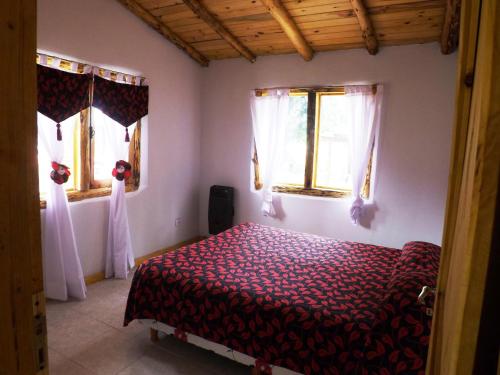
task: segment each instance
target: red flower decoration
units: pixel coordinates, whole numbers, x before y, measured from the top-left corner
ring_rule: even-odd
[[[60,185],[67,182],[71,174],[68,167],[66,165],[58,163],[54,161],[51,163],[53,169],[50,174],[51,179],[56,183]]]
[[[272,369],[270,365],[262,360],[258,359],[256,359],[255,364],[256,369],[258,369],[260,373],[268,375],[272,375]]]
[[[119,160],[118,162],[117,160],[115,167],[112,171],[112,175],[118,180],[121,181],[131,176],[131,165],[127,162],[123,160]]]
[[[182,330],[178,328],[176,328],[174,332],[174,336],[178,339],[184,342],[187,342],[187,334]]]

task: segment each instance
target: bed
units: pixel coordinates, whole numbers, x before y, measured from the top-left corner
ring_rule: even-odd
[[[221,349],[218,354],[231,353],[231,357],[247,364],[254,360],[257,369],[264,373],[275,373],[284,369],[307,374],[424,374],[431,322],[429,311],[432,301],[425,306],[417,303],[417,296],[424,285],[433,287],[436,282],[440,250],[438,246],[423,242],[408,242],[401,250],[378,246],[337,240],[249,223],[245,223],[205,240],[147,260],[138,267],[133,278],[125,313],[124,326],[136,319],[149,322],[156,328],[174,334],[178,339],[207,344],[212,343]]]

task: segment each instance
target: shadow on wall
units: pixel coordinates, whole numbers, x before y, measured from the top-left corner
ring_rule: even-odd
[[[370,204],[365,204],[363,207],[363,211],[361,216],[359,220],[359,225],[367,229],[371,229],[371,226],[373,221],[375,217],[375,213],[378,211],[378,207],[375,202]]]

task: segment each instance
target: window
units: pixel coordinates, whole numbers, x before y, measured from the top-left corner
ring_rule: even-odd
[[[64,185],[69,201],[74,201],[107,195],[111,194],[111,172],[116,161],[115,157],[110,151],[110,142],[121,142],[128,150],[128,161],[132,166],[132,175],[127,181],[126,191],[133,191],[138,189],[140,181],[140,155],[141,121],[129,126],[130,142],[124,143],[124,127],[107,116],[97,108],[88,108],[60,123],[63,137],[64,158],[62,163],[69,167],[71,174],[68,180]],[[54,122],[38,112],[38,126],[46,126],[50,131],[39,131],[38,144],[39,187],[41,203],[41,207],[45,208],[45,199],[50,181],[48,177],[51,172],[51,159],[44,142],[55,142],[56,134]],[[71,70],[72,65],[77,64],[62,59],[58,67],[63,70]],[[113,81],[124,76],[112,71],[110,76]],[[78,64],[77,72],[83,72],[83,64]],[[105,71],[101,69],[98,74],[103,75]],[[54,58],[48,57],[48,64]]]
[[[308,100],[307,93],[300,93],[290,96],[288,121],[285,136],[283,153],[288,156],[282,160],[283,162],[282,166],[278,172],[277,180],[281,185],[299,186],[303,186],[304,182],[304,173],[306,162],[305,156],[307,149],[307,114]]]
[[[110,171],[115,167],[116,157],[112,154],[111,150],[115,148],[110,144],[119,142],[119,146],[125,145],[126,147],[127,143],[123,142],[124,136],[124,128],[118,123],[96,108],[92,108],[92,134],[90,147],[91,151],[91,159],[90,188],[97,188],[110,187],[112,181]],[[128,127],[128,131],[134,135],[137,123]],[[128,162],[134,158],[129,152]],[[134,137],[130,140],[133,141]]]
[[[346,120],[349,115],[349,109],[346,105],[343,87],[317,89],[294,89],[290,91],[288,121],[284,138],[283,154],[280,160],[280,166],[273,191],[320,196],[341,197],[351,194],[352,179],[351,168],[351,130]],[[258,162],[258,156],[255,150],[254,154],[255,188],[259,190],[261,186]],[[370,186],[371,160],[365,178],[363,192],[364,198],[368,197]],[[265,91],[261,91],[261,95],[265,95]]]
[[[65,136],[67,140],[63,145],[64,149],[64,157],[62,163],[70,168],[71,174],[68,180],[64,185],[67,191],[74,191],[78,190],[78,180],[75,176],[74,172],[78,170],[78,153],[80,145],[80,124],[79,113],[62,122],[61,126],[64,130]],[[46,177],[50,175],[52,169],[51,165],[52,160],[47,151],[48,147],[44,147],[44,143],[55,141],[49,137],[55,136],[53,121],[42,114],[38,113],[37,118],[38,126],[43,126],[50,130],[46,132],[38,132],[38,153],[39,175],[39,191],[42,198],[48,191],[48,184],[52,182]]]

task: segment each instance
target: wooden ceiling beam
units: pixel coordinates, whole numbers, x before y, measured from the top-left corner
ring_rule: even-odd
[[[306,40],[295,22],[281,2],[281,0],[261,0],[261,3],[266,7],[268,11],[280,25],[283,30],[299,53],[306,61],[310,61],[313,58],[314,52]]]
[[[441,35],[441,50],[443,54],[449,54],[455,51],[458,45],[459,32],[460,16],[460,0],[448,0],[446,3],[446,11],[443,25],[443,29]]]
[[[363,38],[365,42],[368,52],[372,55],[377,54],[378,50],[378,43],[375,31],[366,7],[365,6],[362,0],[350,0],[353,9],[358,19],[362,33]]]
[[[218,34],[229,44],[236,50],[244,57],[252,63],[256,61],[256,56],[244,45],[230,32],[197,0],[183,0],[184,4],[190,8],[198,17],[204,21]]]
[[[209,65],[209,60],[188,43],[186,42],[166,25],[142,6],[135,0],[117,0],[147,24],[154,29],[179,48],[187,53],[187,54],[201,65],[205,67]]]

